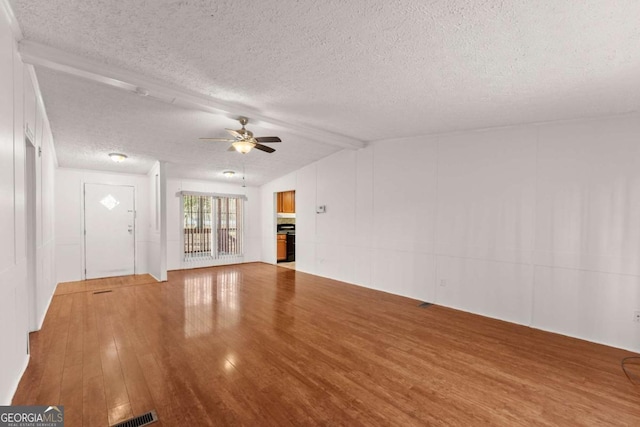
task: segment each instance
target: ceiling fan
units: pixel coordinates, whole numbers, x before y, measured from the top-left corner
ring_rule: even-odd
[[[245,117],[239,117],[239,121],[242,126],[242,128],[238,130],[226,129],[227,132],[231,134],[234,138],[199,138],[203,140],[225,142],[231,143],[231,146],[228,151],[232,151],[235,150],[243,154],[246,154],[254,148],[268,153],[272,153],[276,150],[260,143],[274,143],[281,142],[280,138],[275,136],[267,137],[254,137],[252,132],[245,129],[245,125],[248,123],[249,119]]]

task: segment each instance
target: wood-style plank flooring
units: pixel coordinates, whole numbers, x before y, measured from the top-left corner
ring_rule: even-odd
[[[54,295],[61,295],[82,292],[93,292],[107,290],[111,290],[122,287],[153,283],[158,283],[150,274],[141,274],[143,275],[123,276],[101,279],[96,279],[70,282],[60,283],[55,290]]]
[[[620,362],[629,352],[436,306],[417,308],[418,301],[346,284],[271,265],[256,263],[169,273],[168,283],[142,283],[132,276],[130,285],[113,287],[112,292],[93,294],[100,286],[55,294],[41,331],[31,335],[32,359],[14,398],[13,405],[65,405],[66,426],[106,426],[156,408],[162,426],[246,425],[250,426],[351,425],[508,425],[640,425],[640,387],[631,383],[621,371]]]

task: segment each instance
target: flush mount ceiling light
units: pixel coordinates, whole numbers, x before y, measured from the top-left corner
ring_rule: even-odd
[[[235,174],[235,172],[230,170],[225,170],[227,171],[223,171],[222,173],[225,177],[230,178],[234,176]]]
[[[110,153],[109,156],[114,162],[119,163],[125,160],[128,157],[124,154],[118,153]]]

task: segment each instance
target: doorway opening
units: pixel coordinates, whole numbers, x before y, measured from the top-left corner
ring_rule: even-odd
[[[296,218],[295,189],[289,191],[279,192],[275,194],[276,204],[276,260],[279,266],[295,269],[296,253]]]

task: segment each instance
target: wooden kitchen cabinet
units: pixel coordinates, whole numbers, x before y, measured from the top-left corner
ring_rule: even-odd
[[[277,261],[287,260],[287,235],[283,234],[278,234],[277,237]]]
[[[295,213],[295,191],[289,191],[277,193],[277,213]]]
[[[277,211],[278,213],[282,213],[283,211],[283,194],[285,193],[280,192],[278,193],[277,194]]]
[[[283,212],[286,213],[295,213],[295,192],[293,191],[283,192]]]

